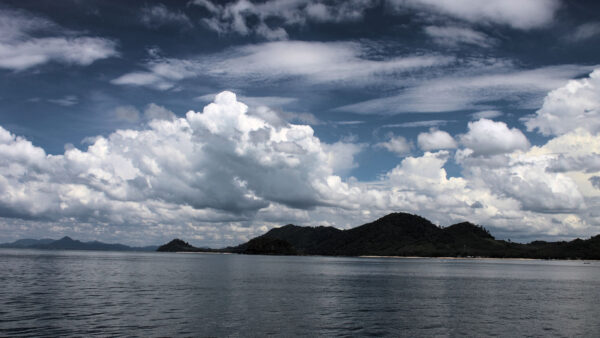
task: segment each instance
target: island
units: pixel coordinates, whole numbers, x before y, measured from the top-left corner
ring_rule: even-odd
[[[374,221],[351,229],[343,230],[328,226],[308,227],[289,224],[272,230],[237,246],[218,249],[197,248],[182,240],[176,239],[158,248],[159,252],[213,252],[247,254],[282,255],[362,256],[471,257],[504,258],[569,259],[600,259],[600,234],[585,240],[579,239],[557,242],[535,241],[525,244],[495,239],[484,227],[467,222],[458,223],[447,227],[439,227],[423,217],[406,213],[392,213]]]

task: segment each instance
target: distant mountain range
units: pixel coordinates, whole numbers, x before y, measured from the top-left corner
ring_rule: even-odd
[[[86,242],[82,242],[78,240],[74,240],[67,236],[66,236],[58,240],[48,239],[21,239],[11,243],[6,243],[0,244],[0,248],[32,249],[59,250],[85,250],[108,251],[156,251],[157,246],[133,247],[121,244],[110,244],[97,241]]]
[[[466,222],[456,224],[443,228],[438,227],[425,218],[405,213],[392,213],[373,222],[346,230],[323,226],[315,227],[303,227],[290,224],[279,228],[272,229],[266,233],[238,246],[219,249],[196,248],[178,238],[158,248],[160,252],[218,252],[250,254],[300,255],[353,256],[409,256],[432,257],[481,257],[504,258],[580,259],[600,259],[600,235],[584,240],[578,239],[568,242],[554,242],[536,241],[526,244],[508,242],[503,240],[497,240],[483,227]]]

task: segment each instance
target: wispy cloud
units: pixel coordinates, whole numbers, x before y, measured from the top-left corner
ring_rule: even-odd
[[[78,103],[79,101],[78,97],[74,95],[68,95],[64,97],[56,99],[49,99],[46,101],[63,106],[72,106]]]
[[[23,11],[0,9],[0,68],[20,71],[52,61],[65,64],[88,65],[100,59],[117,56],[116,42],[105,38],[85,36],[81,33],[67,31],[48,19],[36,16]],[[38,33],[41,37],[35,37]]]
[[[531,70],[518,70],[511,67],[491,68],[477,67],[478,74],[474,74],[466,68],[461,70],[469,73],[465,75],[449,75],[435,79],[423,81],[400,91],[397,95],[375,99],[336,108],[337,111],[342,111],[366,114],[380,114],[389,115],[405,113],[429,113],[446,112],[462,110],[480,110],[493,108],[491,102],[503,100],[513,107],[524,108],[534,108],[539,106],[543,98],[548,91],[564,85],[568,80],[591,70],[593,66],[564,65],[560,66],[543,67]],[[456,73],[460,73],[461,69],[457,69]]]
[[[193,27],[193,24],[189,17],[183,12],[179,10],[175,11],[171,10],[163,4],[159,4],[154,6],[145,6],[141,8],[140,18],[141,22],[147,27],[152,29],[156,29],[166,25],[172,25],[184,28],[189,28]]]
[[[494,0],[479,1],[474,0],[387,0],[398,8],[411,8],[426,11],[440,15],[444,15],[463,20],[468,22],[482,24],[494,24],[507,25],[513,28],[524,30],[543,27],[552,23],[553,18],[560,6],[560,0],[540,0],[518,1]]]
[[[381,127],[385,128],[407,128],[430,127],[436,127],[448,124],[448,123],[455,122],[455,120],[426,120],[422,121],[417,121],[400,123],[392,124],[386,124]]]
[[[188,59],[181,59],[156,57],[143,65],[146,70],[127,73],[113,80],[112,84],[145,86],[161,90],[173,88],[177,81],[187,78],[202,76],[209,76],[232,81],[237,80],[241,83],[270,80],[302,80],[312,83],[334,83],[347,86],[353,86],[380,81],[385,77],[396,76],[405,72],[447,65],[455,61],[453,57],[437,55],[413,55],[398,57],[375,58],[370,56],[361,44],[352,42],[329,42],[279,41],[232,48],[220,53]]]
[[[448,47],[458,47],[462,44],[468,44],[488,48],[493,46],[496,44],[496,40],[481,32],[476,31],[470,28],[449,26],[426,26],[424,29],[425,33],[433,39],[438,44]]]
[[[579,25],[574,32],[570,32],[566,37],[566,39],[574,42],[578,42],[590,39],[595,37],[600,36],[600,22],[590,22]]]

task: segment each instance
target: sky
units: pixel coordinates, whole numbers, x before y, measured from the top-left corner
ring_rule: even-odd
[[[227,1],[196,0],[176,1],[1,1],[0,5],[0,243],[23,238],[72,238],[139,245],[161,244],[178,237],[198,246],[217,247],[237,244],[283,224],[353,228],[394,211],[418,214],[443,227],[466,220],[484,226],[497,238],[516,241],[584,239],[600,233],[600,7],[599,1],[529,0],[381,0],[313,1],[303,0]]]

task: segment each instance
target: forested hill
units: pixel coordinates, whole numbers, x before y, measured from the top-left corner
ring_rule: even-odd
[[[445,256],[454,257],[498,257],[515,258],[600,259],[600,235],[586,240],[577,239],[569,242],[547,242],[537,241],[527,244],[513,243],[496,239],[483,227],[467,222],[460,223],[441,228],[422,217],[405,213],[392,213],[377,220],[348,230],[341,230],[331,227],[304,227],[291,224],[273,229],[262,235],[240,245],[211,251],[251,254],[316,255],[341,256],[412,256],[435,257]],[[210,251],[191,247],[180,250],[159,250],[162,251]]]

